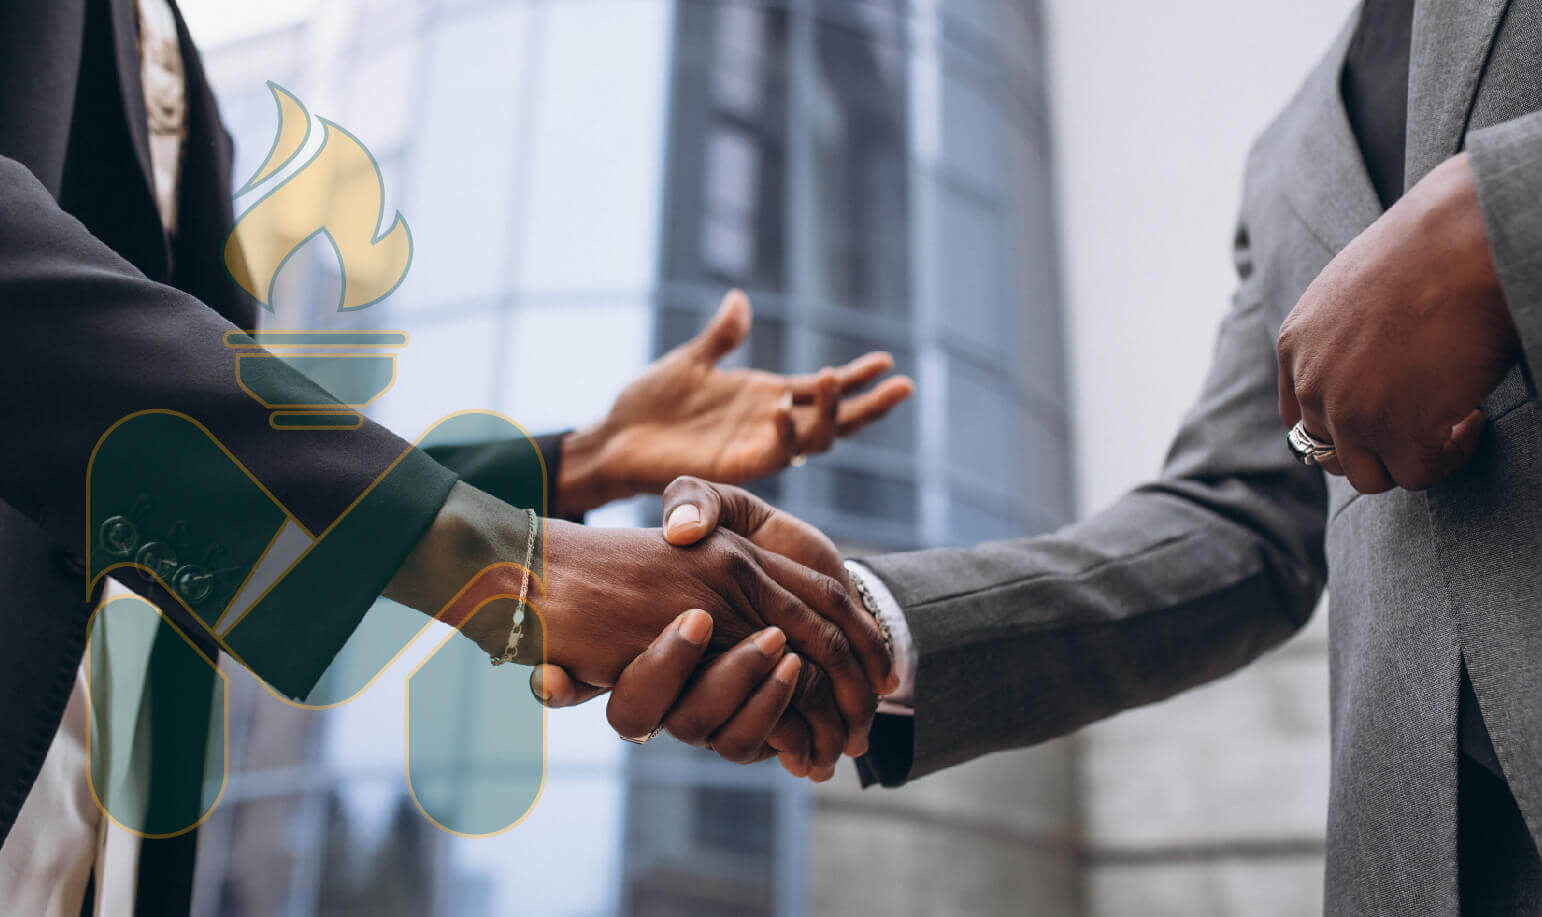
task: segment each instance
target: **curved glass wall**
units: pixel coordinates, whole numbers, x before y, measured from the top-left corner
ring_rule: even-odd
[[[1038,9],[1031,0],[328,0],[299,24],[206,53],[238,151],[237,182],[257,166],[271,138],[273,112],[264,81],[274,79],[359,136],[380,161],[388,200],[411,224],[415,246],[411,275],[384,304],[356,317],[319,313],[313,304],[336,301],[337,266],[329,250],[309,249],[280,275],[279,326],[405,328],[413,337],[377,417],[408,437],[450,409],[497,408],[537,433],[590,421],[649,359],[694,334],[730,285],[751,293],[757,321],[739,363],[798,373],[883,348],[920,384],[917,398],[850,442],[756,488],[857,551],[965,543],[1044,530],[1067,519],[1072,504]],[[233,772],[226,801],[203,831],[198,900],[203,913],[796,914],[807,909],[807,792],[769,765],[738,769],[669,741],[634,750],[613,738],[600,707],[552,715],[548,790],[528,822],[495,840],[460,839],[432,829],[402,800],[400,702],[389,673],[363,698],[326,715],[290,710],[232,682]],[[634,500],[590,516],[593,524],[657,524],[657,501]]]

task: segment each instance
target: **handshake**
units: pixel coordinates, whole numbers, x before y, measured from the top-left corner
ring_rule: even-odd
[[[836,547],[822,532],[735,487],[682,477],[664,491],[665,530],[596,530],[557,521],[546,523],[547,575],[538,605],[546,662],[532,674],[532,690],[549,706],[573,706],[611,689],[607,718],[620,735],[641,742],[664,730],[687,744],[710,748],[727,760],[748,764],[777,754],[784,769],[796,776],[828,780],[841,754],[863,755],[879,696],[898,687],[885,635],[852,586]],[[467,633],[492,653],[501,646],[501,635]]]
[[[570,706],[610,690],[609,721],[623,737],[643,742],[661,730],[743,764],[776,755],[792,774],[828,780],[841,753],[864,754],[879,694],[894,691],[897,682],[885,636],[854,590],[835,545],[818,530],[721,481],[742,482],[771,474],[884,416],[912,393],[912,382],[902,376],[878,380],[893,365],[888,355],[875,353],[807,377],[786,377],[755,370],[723,370],[717,362],[743,342],[751,324],[750,302],[736,290],[700,335],[661,358],[621,393],[607,417],[593,428],[565,436],[551,492],[556,513],[572,515],[633,493],[664,492],[665,530],[595,529],[549,517],[539,524],[545,562],[527,584],[534,615],[525,616],[513,659],[537,666],[530,687],[547,706]],[[463,482],[455,485],[434,523],[385,591],[389,597],[431,614],[437,610],[495,659],[508,654],[515,604],[506,598],[480,612],[452,609],[448,589],[528,553],[530,529],[508,503]]]

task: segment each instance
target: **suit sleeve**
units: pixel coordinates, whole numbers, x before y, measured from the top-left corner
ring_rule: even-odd
[[[1542,111],[1533,113],[1470,133],[1465,142],[1496,272],[1520,338],[1525,359],[1534,379],[1542,368]]]
[[[545,517],[557,502],[562,456],[562,441],[567,432],[533,436],[529,441],[502,440],[458,445],[429,446],[423,450],[436,461],[455,472],[463,481],[511,505],[539,509]],[[584,513],[562,517],[582,524]],[[544,482],[544,490],[537,492],[531,488],[536,482]]]
[[[305,570],[306,589],[290,589],[291,601],[261,610],[268,638],[247,640],[244,660],[289,696],[303,696],[433,520],[456,476],[382,427],[369,423],[353,431],[276,431],[268,425],[268,410],[239,387],[224,336],[235,328],[196,298],[148,279],[62,210],[28,169],[12,160],[0,158],[0,310],[6,323],[0,341],[0,415],[9,445],[0,461],[0,497],[39,524],[64,553],[96,572],[106,544],[128,559],[153,541],[169,576],[182,566],[202,567],[213,574],[212,594],[203,598],[204,608],[223,608],[259,561],[273,518],[289,518],[319,535],[347,513],[355,523],[335,527],[327,553],[343,562]],[[88,516],[86,482],[99,439],[132,414],[139,427],[193,443],[191,453],[156,439],[119,440],[116,463],[101,460],[93,469],[106,483]],[[297,372],[278,366],[266,381],[282,402],[329,404],[337,401]],[[113,518],[115,528],[105,530],[96,517]],[[254,506],[252,517],[234,511],[235,506]],[[158,472],[137,480],[135,468]],[[210,582],[192,582],[198,595]],[[214,616],[193,611],[205,625]],[[124,581],[148,589],[137,576]]]
[[[969,550],[938,550],[864,558],[863,562],[883,580],[904,611],[916,655],[913,717],[879,717],[869,755],[858,764],[865,781],[893,785],[991,752],[1045,741],[1122,710],[1156,701],[1233,671],[1287,638],[1308,619],[1324,584],[1325,485],[1320,471],[1298,464],[1287,449],[1276,405],[1275,322],[1255,291],[1245,229],[1238,234],[1237,266],[1243,282],[1221,329],[1207,381],[1172,445],[1160,479],[1136,489],[1093,517],[1047,536],[985,544]]]

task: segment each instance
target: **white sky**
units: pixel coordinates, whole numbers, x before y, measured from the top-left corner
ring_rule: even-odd
[[[1155,475],[1183,413],[1194,400],[1207,367],[1217,327],[1236,282],[1229,257],[1246,153],[1254,139],[1294,92],[1351,12],[1352,0],[1302,0],[1287,4],[1239,3],[1234,0],[1187,0],[1183,3],[1090,3],[1085,0],[1044,0],[1049,19],[1052,126],[1055,147],[1080,514],[1101,509],[1130,487]]]
[[[317,4],[319,0],[263,0],[259,3],[239,3],[228,0],[179,0],[178,5],[196,42],[203,48],[212,48],[247,35],[264,32],[276,27],[303,19]]]

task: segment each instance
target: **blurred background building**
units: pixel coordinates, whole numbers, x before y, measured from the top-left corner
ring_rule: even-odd
[[[799,373],[885,348],[920,385],[913,403],[828,455],[758,486],[762,493],[833,534],[849,552],[960,544],[1045,531],[1100,506],[1157,468],[1167,439],[1197,386],[1229,288],[1228,241],[1246,143],[1281,104],[1349,8],[1344,0],[1255,9],[1209,0],[1182,6],[1003,0],[274,0],[261,6],[182,0],[237,144],[237,182],[255,170],[273,137],[272,79],[357,135],[371,149],[416,241],[412,273],[385,303],[347,319],[317,307],[336,302],[337,266],[332,251],[313,245],[283,270],[275,326],[407,328],[413,339],[376,417],[408,437],[457,408],[496,408],[537,432],[597,419],[618,389],[655,356],[694,334],[730,285],[750,292],[757,315],[743,363]],[[894,791],[858,792],[851,772],[815,790],[768,765],[738,769],[665,739],[640,749],[617,741],[597,705],[549,717],[549,783],[532,816],[496,839],[464,839],[433,829],[404,795],[401,676],[417,661],[410,653],[356,702],[320,714],[284,706],[240,676],[231,679],[232,776],[221,807],[200,833],[200,914],[847,914],[1244,915],[1318,913],[1326,790],[1326,668],[1320,624],[1247,674],[1039,748],[994,756]],[[657,524],[657,501],[632,500],[590,515],[591,525]]]

